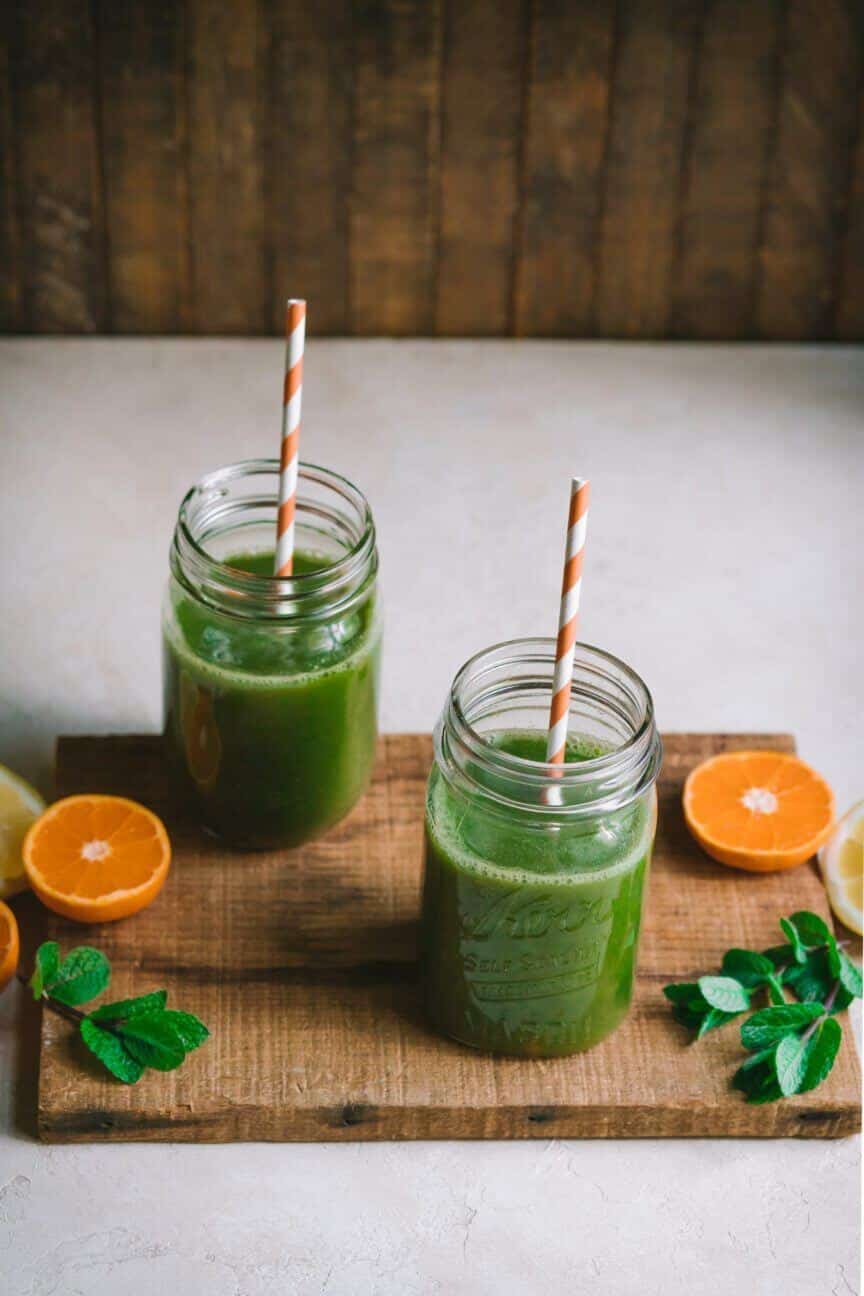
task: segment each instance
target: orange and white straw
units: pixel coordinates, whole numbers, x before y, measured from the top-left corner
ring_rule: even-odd
[[[583,556],[586,536],[589,499],[589,481],[575,477],[572,481],[554,672],[546,755],[547,763],[564,764],[580,599]]]
[[[283,408],[279,502],[275,567],[275,576],[290,577],[293,571],[295,522],[302,393],[302,380],[305,339],[306,303],[304,299],[288,299],[286,313],[286,328],[287,342]]]

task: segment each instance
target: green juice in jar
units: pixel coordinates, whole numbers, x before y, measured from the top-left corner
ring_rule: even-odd
[[[355,625],[335,623],[284,642],[190,601],[175,608],[176,632],[164,637],[165,717],[178,776],[212,832],[243,846],[296,845],[318,835],[342,819],[366,789],[374,759],[379,646],[373,602],[354,614]],[[229,555],[225,565],[263,575],[273,571],[273,553]],[[295,575],[320,569],[323,561],[310,553],[295,554]]]
[[[587,1049],[614,1030],[626,1013],[631,999],[653,829],[650,806],[642,803],[587,825],[532,829],[530,837],[515,823],[490,819],[479,804],[454,800],[441,773],[433,773],[428,793],[423,947],[428,1011],[440,1031],[477,1047],[515,1055],[549,1056]],[[485,734],[499,749],[530,760],[545,761],[545,734]],[[575,762],[594,754],[576,739],[567,743],[566,762]]]
[[[278,465],[254,461],[215,473],[218,491],[205,479],[187,512],[189,523],[175,535],[171,578],[163,612],[164,734],[174,787],[205,828],[235,846],[255,849],[298,845],[327,831],[348,813],[367,787],[375,757],[380,640],[375,577],[374,530],[360,561],[352,563],[346,501],[366,507],[359,493],[327,471],[301,467],[301,488],[318,489],[319,515],[328,509],[327,553],[298,545],[290,584],[273,580],[273,548],[240,548],[248,531],[254,542],[262,528],[255,508],[272,497],[240,497],[224,523],[218,511],[223,494],[263,479],[278,477]],[[186,538],[194,525],[206,536],[220,528],[218,558]],[[302,494],[298,518],[307,512]],[[368,514],[356,522],[358,533]]]

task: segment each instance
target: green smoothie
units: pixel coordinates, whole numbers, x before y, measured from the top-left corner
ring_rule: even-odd
[[[496,790],[494,776],[487,768],[475,767],[472,775],[479,787],[472,793],[456,792],[435,764],[428,788],[422,942],[426,1003],[433,1022],[443,1032],[476,1048],[520,1056],[554,1056],[587,1049],[613,1031],[627,1012],[632,994],[642,909],[654,829],[654,790],[619,811],[571,823],[543,824],[523,810],[490,802],[481,789]],[[544,762],[546,737],[542,732],[510,731],[482,735],[489,745],[529,761]],[[604,754],[603,748],[575,738],[567,743],[566,762],[576,762]]]
[[[344,614],[312,624],[288,627],[232,615],[191,596],[175,582],[169,595],[163,633],[166,740],[178,786],[208,829],[235,845],[250,848],[296,845],[320,834],[340,820],[362,795],[370,776],[376,745],[376,710],[380,635],[373,594]],[[273,552],[236,553],[221,560],[224,565],[258,575],[273,574]],[[300,550],[295,554],[294,575],[299,576],[327,567],[328,559]]]

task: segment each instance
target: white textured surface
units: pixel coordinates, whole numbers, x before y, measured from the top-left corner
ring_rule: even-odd
[[[341,470],[369,494],[379,528],[388,616],[382,725],[392,730],[429,728],[457,665],[494,639],[554,631],[569,480],[574,471],[592,478],[593,500],[581,633],[631,661],[652,686],[662,728],[794,730],[802,752],[833,781],[841,803],[864,793],[861,749],[864,513],[864,359],[852,349],[473,343],[312,342],[307,349],[302,456]],[[18,1296],[175,1292],[180,1296],[411,1296],[415,1293],[528,1294],[843,1296],[858,1292],[858,1142],[558,1142],[475,1144],[38,1147],[13,1119],[24,1001],[12,990],[0,999],[0,1293]],[[159,721],[158,608],[170,532],[181,491],[202,472],[232,459],[278,452],[283,354],[280,342],[16,341],[0,343],[0,758],[47,786],[56,733],[157,729]]]

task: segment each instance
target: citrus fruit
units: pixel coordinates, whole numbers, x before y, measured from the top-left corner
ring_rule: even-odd
[[[0,901],[26,888],[28,884],[22,858],[22,842],[31,823],[45,810],[45,802],[32,787],[5,767],[0,764]]]
[[[169,837],[160,819],[144,806],[126,798],[104,795],[77,795],[60,800],[47,809],[28,831],[23,846],[24,863],[31,887],[45,906],[70,919],[84,923],[112,921],[133,914],[153,901],[162,888],[169,868],[171,853]]]
[[[864,884],[864,800],[852,808],[840,821],[820,854],[820,863],[830,903],[835,914],[849,928],[861,936],[864,925],[862,915]]]
[[[754,872],[768,872],[791,868],[804,862],[820,847],[831,830],[834,814],[834,795],[821,775],[796,756],[772,751],[744,751],[721,754],[706,761],[690,772],[684,785],[683,808],[688,828],[707,854],[724,864]]]
[[[17,970],[19,954],[19,938],[17,922],[12,911],[4,902],[0,901],[0,992],[14,976]]]

